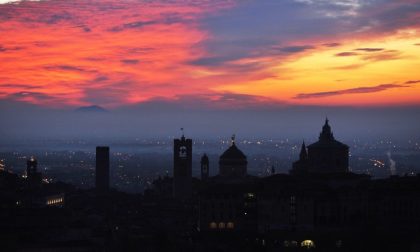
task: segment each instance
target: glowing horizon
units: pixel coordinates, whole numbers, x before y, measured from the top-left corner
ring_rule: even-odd
[[[311,0],[288,0],[281,3],[273,0],[244,2],[231,0],[203,1],[182,0],[166,1],[85,1],[81,0],[71,1],[45,0],[41,1],[0,2],[0,67],[0,99],[41,105],[48,107],[71,107],[95,105],[111,108],[157,100],[177,101],[187,97],[196,97],[197,101],[205,100],[208,106],[223,107],[274,104],[343,106],[420,105],[420,2],[415,0],[393,1],[382,0],[370,3],[356,0],[342,0],[327,4],[323,1]]]

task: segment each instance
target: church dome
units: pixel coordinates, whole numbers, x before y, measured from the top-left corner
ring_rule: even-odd
[[[239,150],[235,144],[235,138],[233,135],[232,140],[232,145],[220,156],[219,163],[219,173],[222,177],[237,178],[241,178],[247,175],[247,158],[241,150]]]
[[[334,137],[330,127],[328,118],[327,118],[321,132],[319,137],[319,141],[316,142],[308,146],[308,149],[319,148],[330,148],[342,149],[346,149],[350,148],[346,145],[336,140]]]
[[[246,160],[246,157],[243,152],[239,149],[237,147],[234,142],[220,157],[220,159],[242,159]]]

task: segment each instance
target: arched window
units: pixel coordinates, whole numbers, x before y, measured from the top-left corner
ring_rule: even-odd
[[[224,222],[220,222],[218,227],[220,228],[218,229],[224,229],[226,226]]]
[[[227,225],[227,229],[234,229],[234,223],[232,222],[228,222]]]
[[[306,249],[314,248],[315,246],[314,242],[311,240],[305,240],[301,242],[301,247],[308,248]]]
[[[217,228],[217,224],[215,222],[211,222],[209,225],[210,229],[216,229]]]
[[[182,158],[186,158],[187,156],[187,147],[185,146],[181,146],[179,149],[179,157]]]

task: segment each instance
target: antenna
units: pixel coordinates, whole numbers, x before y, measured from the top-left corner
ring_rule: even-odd
[[[235,137],[236,137],[234,133],[231,138],[232,142],[232,145],[236,144],[235,143]]]

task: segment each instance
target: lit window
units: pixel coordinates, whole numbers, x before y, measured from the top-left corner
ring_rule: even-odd
[[[311,240],[305,240],[301,242],[301,247],[304,247],[308,249],[316,247],[315,246],[315,245],[313,241]]]
[[[224,222],[220,222],[219,225],[219,229],[224,229],[226,226]]]
[[[234,223],[232,222],[228,222],[227,224],[227,228],[230,229],[234,229]]]
[[[253,193],[247,193],[246,196],[248,199],[254,199],[255,198],[255,194]]]
[[[216,229],[217,228],[217,224],[215,222],[211,222],[209,225],[210,229]]]

